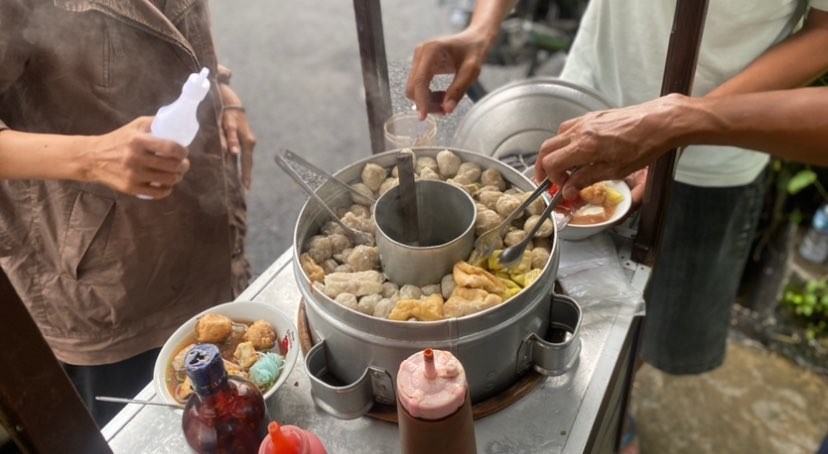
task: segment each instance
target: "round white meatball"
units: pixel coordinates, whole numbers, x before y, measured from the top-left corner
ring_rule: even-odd
[[[491,185],[497,187],[500,191],[504,191],[507,185],[502,175],[498,170],[494,169],[487,169],[482,171],[480,178],[481,182],[484,186]]]
[[[361,175],[361,180],[372,192],[376,192],[386,177],[387,173],[386,169],[374,163],[367,163],[363,168]]]
[[[456,175],[462,163],[461,159],[454,153],[448,150],[442,150],[437,154],[436,161],[437,161],[439,174],[444,178],[451,178]]]

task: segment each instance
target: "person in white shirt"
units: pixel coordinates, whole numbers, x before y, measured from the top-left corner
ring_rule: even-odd
[[[679,158],[657,263],[652,273],[641,351],[642,360],[670,374],[694,374],[712,370],[723,363],[731,310],[759,216],[764,195],[763,175],[769,159],[767,154],[726,146],[688,146]],[[709,98],[803,87],[828,71],[828,0],[710,0],[694,80],[693,96]],[[590,0],[560,78],[594,89],[619,108],[651,101],[659,96],[676,0]],[[499,24],[516,1],[512,0],[478,0],[470,25],[460,33],[427,41],[416,47],[406,91],[423,118],[429,112],[451,113],[477,76],[499,31]],[[597,178],[641,168],[660,153],[652,153],[632,166],[621,162],[620,151],[638,150],[636,142],[622,144],[623,136],[612,134],[617,125],[608,125],[601,131],[616,142],[616,149],[592,147],[588,161],[582,154],[602,116],[586,114],[590,121],[563,123],[560,137],[545,142],[536,167],[536,178],[548,177],[559,184],[566,178],[563,166],[579,160],[592,165],[581,176],[577,170],[569,180],[569,193]],[[446,92],[431,92],[429,85],[435,74],[455,74]],[[690,143],[755,146],[757,140],[714,140],[707,139]],[[678,129],[682,122],[668,117],[657,127]],[[644,149],[651,146],[648,135],[634,135]],[[624,116],[631,130],[643,118]],[[566,126],[580,125],[579,134],[566,135]],[[638,185],[633,191],[639,198],[644,190]],[[660,102],[677,100],[677,94]],[[796,26],[807,13],[801,28]],[[644,181],[640,172],[636,181]]]

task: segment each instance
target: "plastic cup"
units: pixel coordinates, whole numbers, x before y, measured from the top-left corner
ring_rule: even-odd
[[[420,121],[416,111],[398,113],[390,117],[384,124],[384,133],[387,149],[394,149],[418,146],[434,145],[437,129],[436,122],[432,116],[427,116],[425,120]]]

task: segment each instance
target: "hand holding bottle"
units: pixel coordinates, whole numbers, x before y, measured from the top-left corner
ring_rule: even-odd
[[[140,117],[120,128],[104,135],[91,138],[93,142],[89,152],[84,154],[87,158],[83,165],[87,170],[89,180],[104,184],[120,192],[132,195],[144,195],[154,199],[164,198],[170,194],[174,185],[180,182],[190,166],[187,148],[172,141],[153,137],[149,132],[153,117]]]

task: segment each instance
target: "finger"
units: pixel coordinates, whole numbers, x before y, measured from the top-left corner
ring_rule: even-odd
[[[157,138],[148,134],[140,134],[135,136],[133,144],[139,148],[159,156],[169,158],[181,160],[185,158],[188,154],[188,149],[173,141]]]
[[[250,190],[252,185],[253,152],[256,142],[255,137],[249,129],[248,129],[243,137],[242,144],[241,167],[241,175],[242,183],[246,190]]]
[[[456,74],[449,87],[446,91],[446,95],[443,102],[443,108],[446,113],[452,113],[471,85],[476,81],[479,76],[481,68],[474,59],[466,59],[463,63]]]
[[[164,185],[155,185],[147,183],[141,184],[131,184],[122,190],[122,192],[144,199],[151,199],[153,200],[162,199],[168,196],[172,193],[172,186]]]
[[[168,173],[181,173],[185,172],[185,162],[188,169],[188,159],[179,159],[162,157],[150,152],[143,152],[136,160],[136,167],[142,167],[151,170]]]
[[[600,181],[610,180],[611,169],[608,165],[596,165],[592,166],[582,167],[572,172],[563,185],[564,197],[566,199],[574,198],[582,189]]]
[[[223,124],[223,129],[225,136],[227,148],[229,152],[235,155],[239,155],[242,149],[239,138],[238,124],[235,118],[235,114],[225,113]]]
[[[566,132],[576,125],[579,121],[580,117],[568,120],[561,123],[558,129],[558,134],[561,134]]]
[[[137,130],[143,132],[150,132],[151,125],[154,117],[150,116],[143,116],[137,118],[131,122],[131,126]]]
[[[183,176],[183,173],[177,172],[173,173],[167,172],[161,172],[149,169],[140,169],[132,172],[128,177],[133,185],[144,185],[149,184],[153,186],[171,187],[180,182]]]
[[[575,166],[566,164],[566,160],[569,154],[573,153],[577,148],[576,144],[571,144],[568,137],[559,135],[546,140],[542,145],[540,153],[535,165],[536,171],[536,176],[539,178],[545,177],[556,183],[561,183],[568,177],[568,170]],[[564,164],[560,164],[563,159]]]
[[[430,84],[433,77],[432,69],[432,65],[434,61],[434,53],[427,52],[424,46],[420,45],[415,49],[414,62],[412,68],[406,87],[406,96],[414,101],[416,107],[421,121],[425,119],[429,110],[430,88]]]

